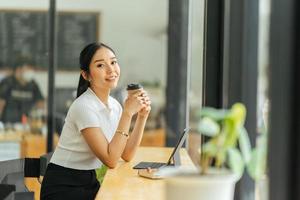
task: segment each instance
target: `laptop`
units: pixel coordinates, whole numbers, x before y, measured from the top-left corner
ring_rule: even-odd
[[[188,131],[189,133],[190,128],[186,128],[181,135],[181,136],[178,141],[167,163],[155,162],[141,162],[134,166],[133,169],[148,169],[146,168],[157,169],[166,166],[175,166],[180,165],[180,160],[179,151],[181,148],[187,136]]]

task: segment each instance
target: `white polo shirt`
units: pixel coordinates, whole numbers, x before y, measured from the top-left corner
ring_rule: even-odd
[[[82,134],[81,135],[81,130],[91,127],[100,127],[108,142],[112,140],[118,125],[122,112],[122,108],[118,101],[111,97],[108,100],[108,107],[100,100],[89,87],[86,92],[85,92],[74,101],[70,107],[67,115],[65,121],[59,141],[51,159],[50,162],[64,167],[85,170],[95,169],[101,167],[102,163],[94,154],[89,147]]]

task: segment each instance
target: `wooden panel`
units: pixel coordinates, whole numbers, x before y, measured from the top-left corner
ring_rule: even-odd
[[[141,146],[153,146],[164,147],[165,145],[165,130],[163,129],[155,129],[151,130],[148,130],[144,132],[140,147]]]

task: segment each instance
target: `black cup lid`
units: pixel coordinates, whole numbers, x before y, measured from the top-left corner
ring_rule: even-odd
[[[138,84],[132,83],[127,85],[127,90],[133,90],[142,88],[142,85],[137,83]]]

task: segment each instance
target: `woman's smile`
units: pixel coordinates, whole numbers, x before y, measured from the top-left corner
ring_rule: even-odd
[[[110,82],[114,82],[118,77],[117,75],[112,75],[114,76],[110,76],[105,79],[105,80]]]

